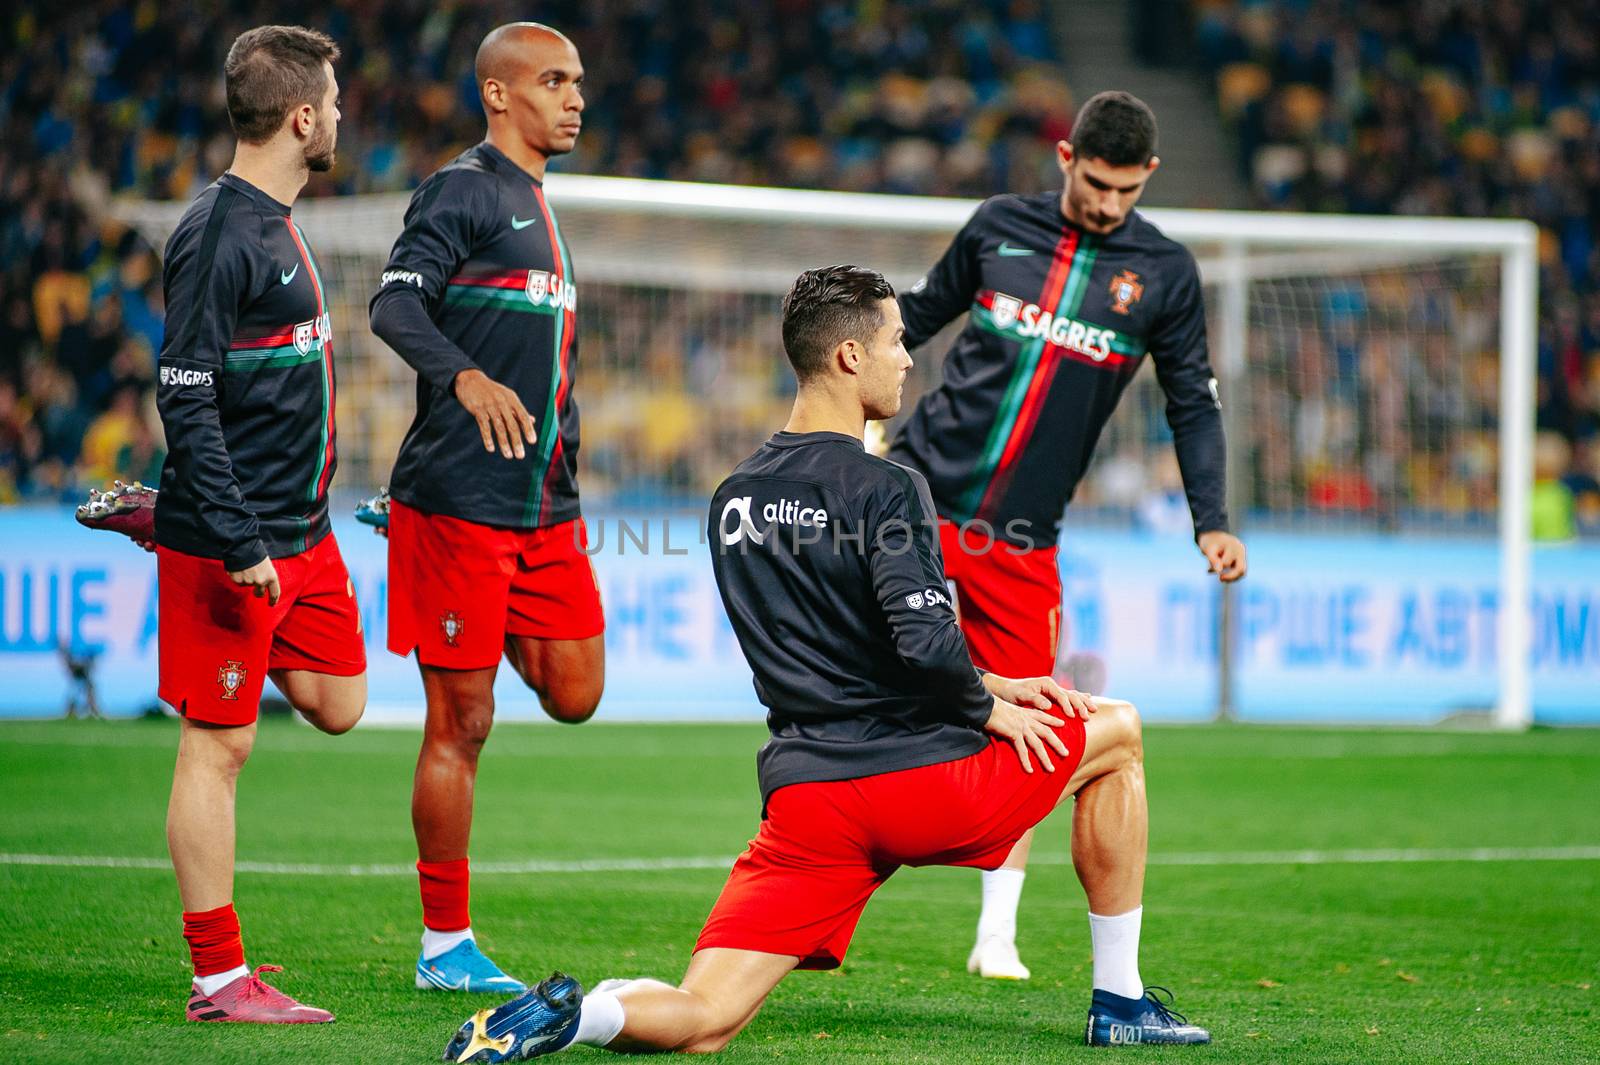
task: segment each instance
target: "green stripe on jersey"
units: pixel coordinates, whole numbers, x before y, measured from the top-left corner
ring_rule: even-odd
[[[538,524],[547,476],[560,430],[557,420],[556,404],[562,381],[562,351],[567,325],[565,313],[559,313],[554,316],[554,342],[550,385],[544,412],[538,426],[538,459],[535,465],[524,515],[525,524]],[[554,237],[555,249],[560,259],[563,293],[571,283],[572,275],[571,260],[554,214],[542,200]]]
[[[260,369],[292,367],[321,361],[323,346],[320,338],[311,349],[303,353],[292,344],[271,348],[246,351],[229,352],[224,358],[224,373],[252,372]]]
[[[1025,344],[1019,351],[1018,362],[986,439],[971,482],[959,503],[962,513],[957,516],[966,521],[975,516],[987,486],[1001,455],[1045,346],[1043,340],[1035,340]]]
[[[459,307],[491,307],[510,312],[549,315],[555,315],[560,308],[548,303],[548,297],[537,304],[532,303],[523,289],[504,289],[481,286],[451,285],[446,288],[444,300],[447,305]]]

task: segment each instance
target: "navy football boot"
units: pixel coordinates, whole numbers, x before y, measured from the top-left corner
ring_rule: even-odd
[[[1188,1023],[1186,1018],[1171,1009],[1172,995],[1165,987],[1147,987],[1142,998],[1126,998],[1101,989],[1094,989],[1084,1039],[1088,1045],[1105,1046],[1151,1044],[1203,1044],[1211,1042],[1208,1030]],[[1156,991],[1165,994],[1165,1001],[1157,997]]]
[[[481,1009],[463,1024],[446,1047],[442,1060],[458,1063],[494,1063],[525,1060],[562,1050],[574,1038],[584,990],[577,980],[557,970],[531,990],[493,1009]]]

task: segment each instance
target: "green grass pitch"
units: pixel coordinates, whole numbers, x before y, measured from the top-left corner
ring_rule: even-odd
[[[1142,967],[1145,979],[1174,989],[1178,1007],[1214,1032],[1211,1048],[1095,1050],[1080,1045],[1090,977],[1085,903],[1068,864],[1065,809],[1042,827],[1024,897],[1019,942],[1035,976],[1028,984],[986,983],[962,971],[978,904],[978,874],[965,870],[904,870],[871,903],[842,971],[792,975],[725,1055],[728,1060],[991,1062],[1180,1058],[1209,1062],[1600,1062],[1600,731],[1537,731],[1524,735],[1210,727],[1147,730],[1152,827]],[[241,872],[236,895],[251,964],[284,963],[281,987],[340,1016],[335,1026],[282,1029],[183,1023],[188,974],[172,874],[164,867],[163,818],[177,727],[171,722],[0,724],[0,1062],[422,1062],[436,1059],[455,1025],[493,999],[417,991],[411,986],[420,920],[412,862],[408,799],[417,732],[368,730],[333,739],[281,721],[264,726],[240,787],[239,859],[259,863],[390,866],[359,875]],[[479,778],[474,858],[477,862],[611,863],[603,869],[478,874],[472,908],[481,943],[512,973],[534,978],[560,966],[590,984],[608,975],[677,977],[725,872],[717,868],[616,868],[634,860],[733,856],[753,831],[757,814],[753,756],[764,734],[758,725],[504,727],[491,738]],[[1514,848],[1519,854],[1495,860],[1348,861],[1347,851],[1381,849]],[[154,858],[156,868],[27,865],[19,854]],[[1317,851],[1299,862],[1258,852]],[[599,1061],[599,1052],[580,1048],[568,1060]]]

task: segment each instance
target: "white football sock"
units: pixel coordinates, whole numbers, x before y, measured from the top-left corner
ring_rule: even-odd
[[[1142,906],[1121,915],[1107,917],[1089,913],[1093,954],[1093,987],[1122,997],[1136,999],[1144,997],[1144,986],[1138,969],[1138,955],[1142,918]]]
[[[422,956],[425,960],[434,958],[452,949],[464,941],[476,939],[470,926],[459,931],[443,932],[425,928],[422,937]]]
[[[991,937],[998,937],[1008,942],[1015,942],[1017,915],[1025,874],[1024,870],[1001,868],[982,872],[982,908],[978,925],[977,939],[979,943]]]
[[[614,992],[597,990],[586,995],[581,1004],[576,1034],[570,1045],[580,1044],[603,1047],[615,1039],[624,1026],[624,1009]]]
[[[193,982],[195,988],[199,990],[202,995],[209,997],[228,984],[241,977],[248,975],[251,971],[248,965],[241,965],[225,972],[201,976],[195,976]]]

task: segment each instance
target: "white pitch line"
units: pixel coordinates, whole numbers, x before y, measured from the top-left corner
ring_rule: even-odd
[[[1567,846],[1561,847],[1322,850],[1160,853],[1149,855],[1149,866],[1231,866],[1414,863],[1568,861],[1600,861],[1600,846]],[[731,856],[502,862],[473,863],[474,874],[518,874],[523,875],[729,869],[735,858]],[[238,861],[237,872],[276,875],[373,877],[414,877],[414,864],[333,864]],[[164,858],[0,853],[0,865],[151,870],[171,870],[170,860]],[[1069,865],[1070,857],[1062,854],[1036,854],[1031,861],[1037,865]]]

